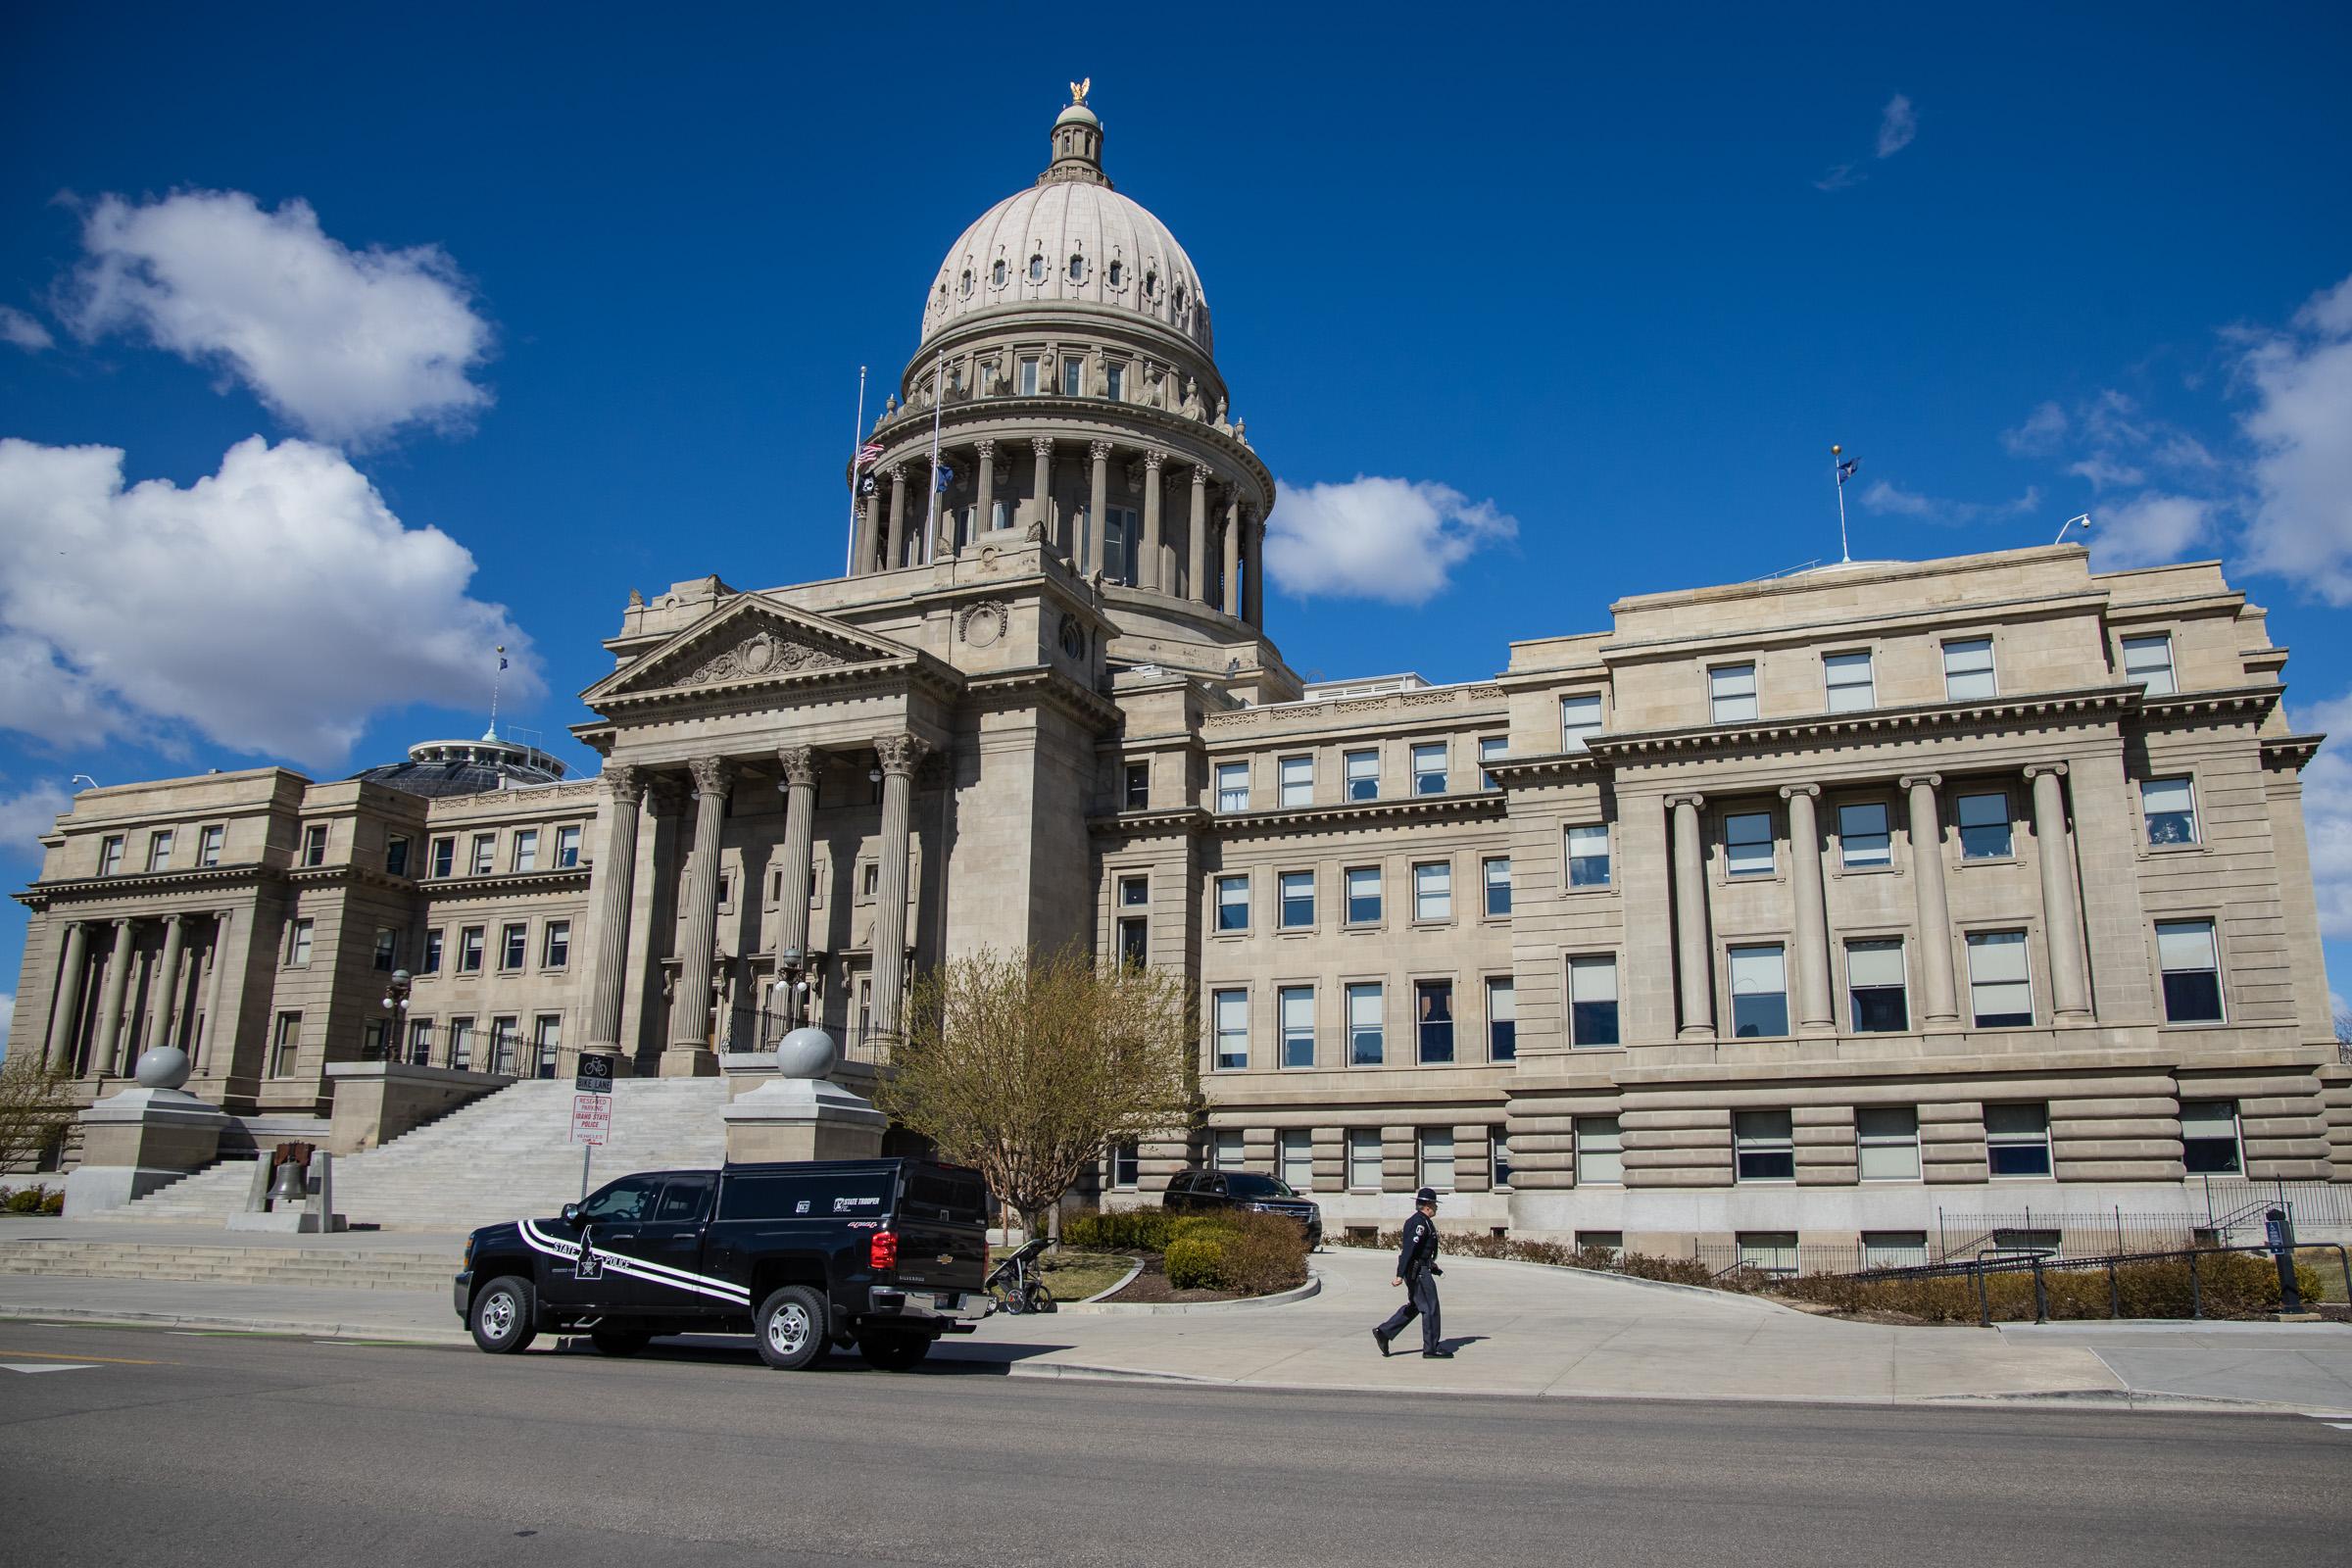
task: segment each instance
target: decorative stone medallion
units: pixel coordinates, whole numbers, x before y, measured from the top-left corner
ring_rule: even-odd
[[[996,601],[982,601],[966,607],[958,614],[958,628],[960,639],[970,646],[981,648],[992,646],[1004,638],[1008,628],[1008,614],[1004,605]]]

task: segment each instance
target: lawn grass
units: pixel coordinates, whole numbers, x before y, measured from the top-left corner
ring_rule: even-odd
[[[1082,1300],[1108,1289],[1119,1281],[1134,1267],[1136,1258],[1125,1254],[1064,1250],[1048,1254],[1044,1261],[1044,1279],[1056,1300],[1066,1302]]]

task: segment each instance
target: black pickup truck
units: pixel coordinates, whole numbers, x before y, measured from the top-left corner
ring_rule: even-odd
[[[978,1172],[925,1160],[893,1158],[728,1165],[720,1169],[643,1172],[613,1181],[553,1219],[531,1219],[478,1229],[470,1235],[455,1288],[455,1308],[483,1351],[510,1354],[527,1348],[539,1332],[583,1332],[607,1354],[632,1354],[659,1334],[752,1333],[768,1365],[792,1371],[810,1365],[831,1346],[856,1347],[875,1366],[898,1371],[921,1361],[939,1336],[971,1332],[988,1303],[985,1190]]]

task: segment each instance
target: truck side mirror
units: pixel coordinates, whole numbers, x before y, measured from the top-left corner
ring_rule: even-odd
[[[578,1225],[582,1206],[576,1202],[566,1202],[560,1211],[563,1222],[568,1226],[576,1227]]]

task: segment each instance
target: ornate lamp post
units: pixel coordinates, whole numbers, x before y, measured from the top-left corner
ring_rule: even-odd
[[[395,969],[388,979],[386,994],[380,1003],[388,1016],[387,1032],[382,1058],[389,1063],[404,1060],[406,1035],[405,1018],[410,1003],[412,976],[407,969]]]

